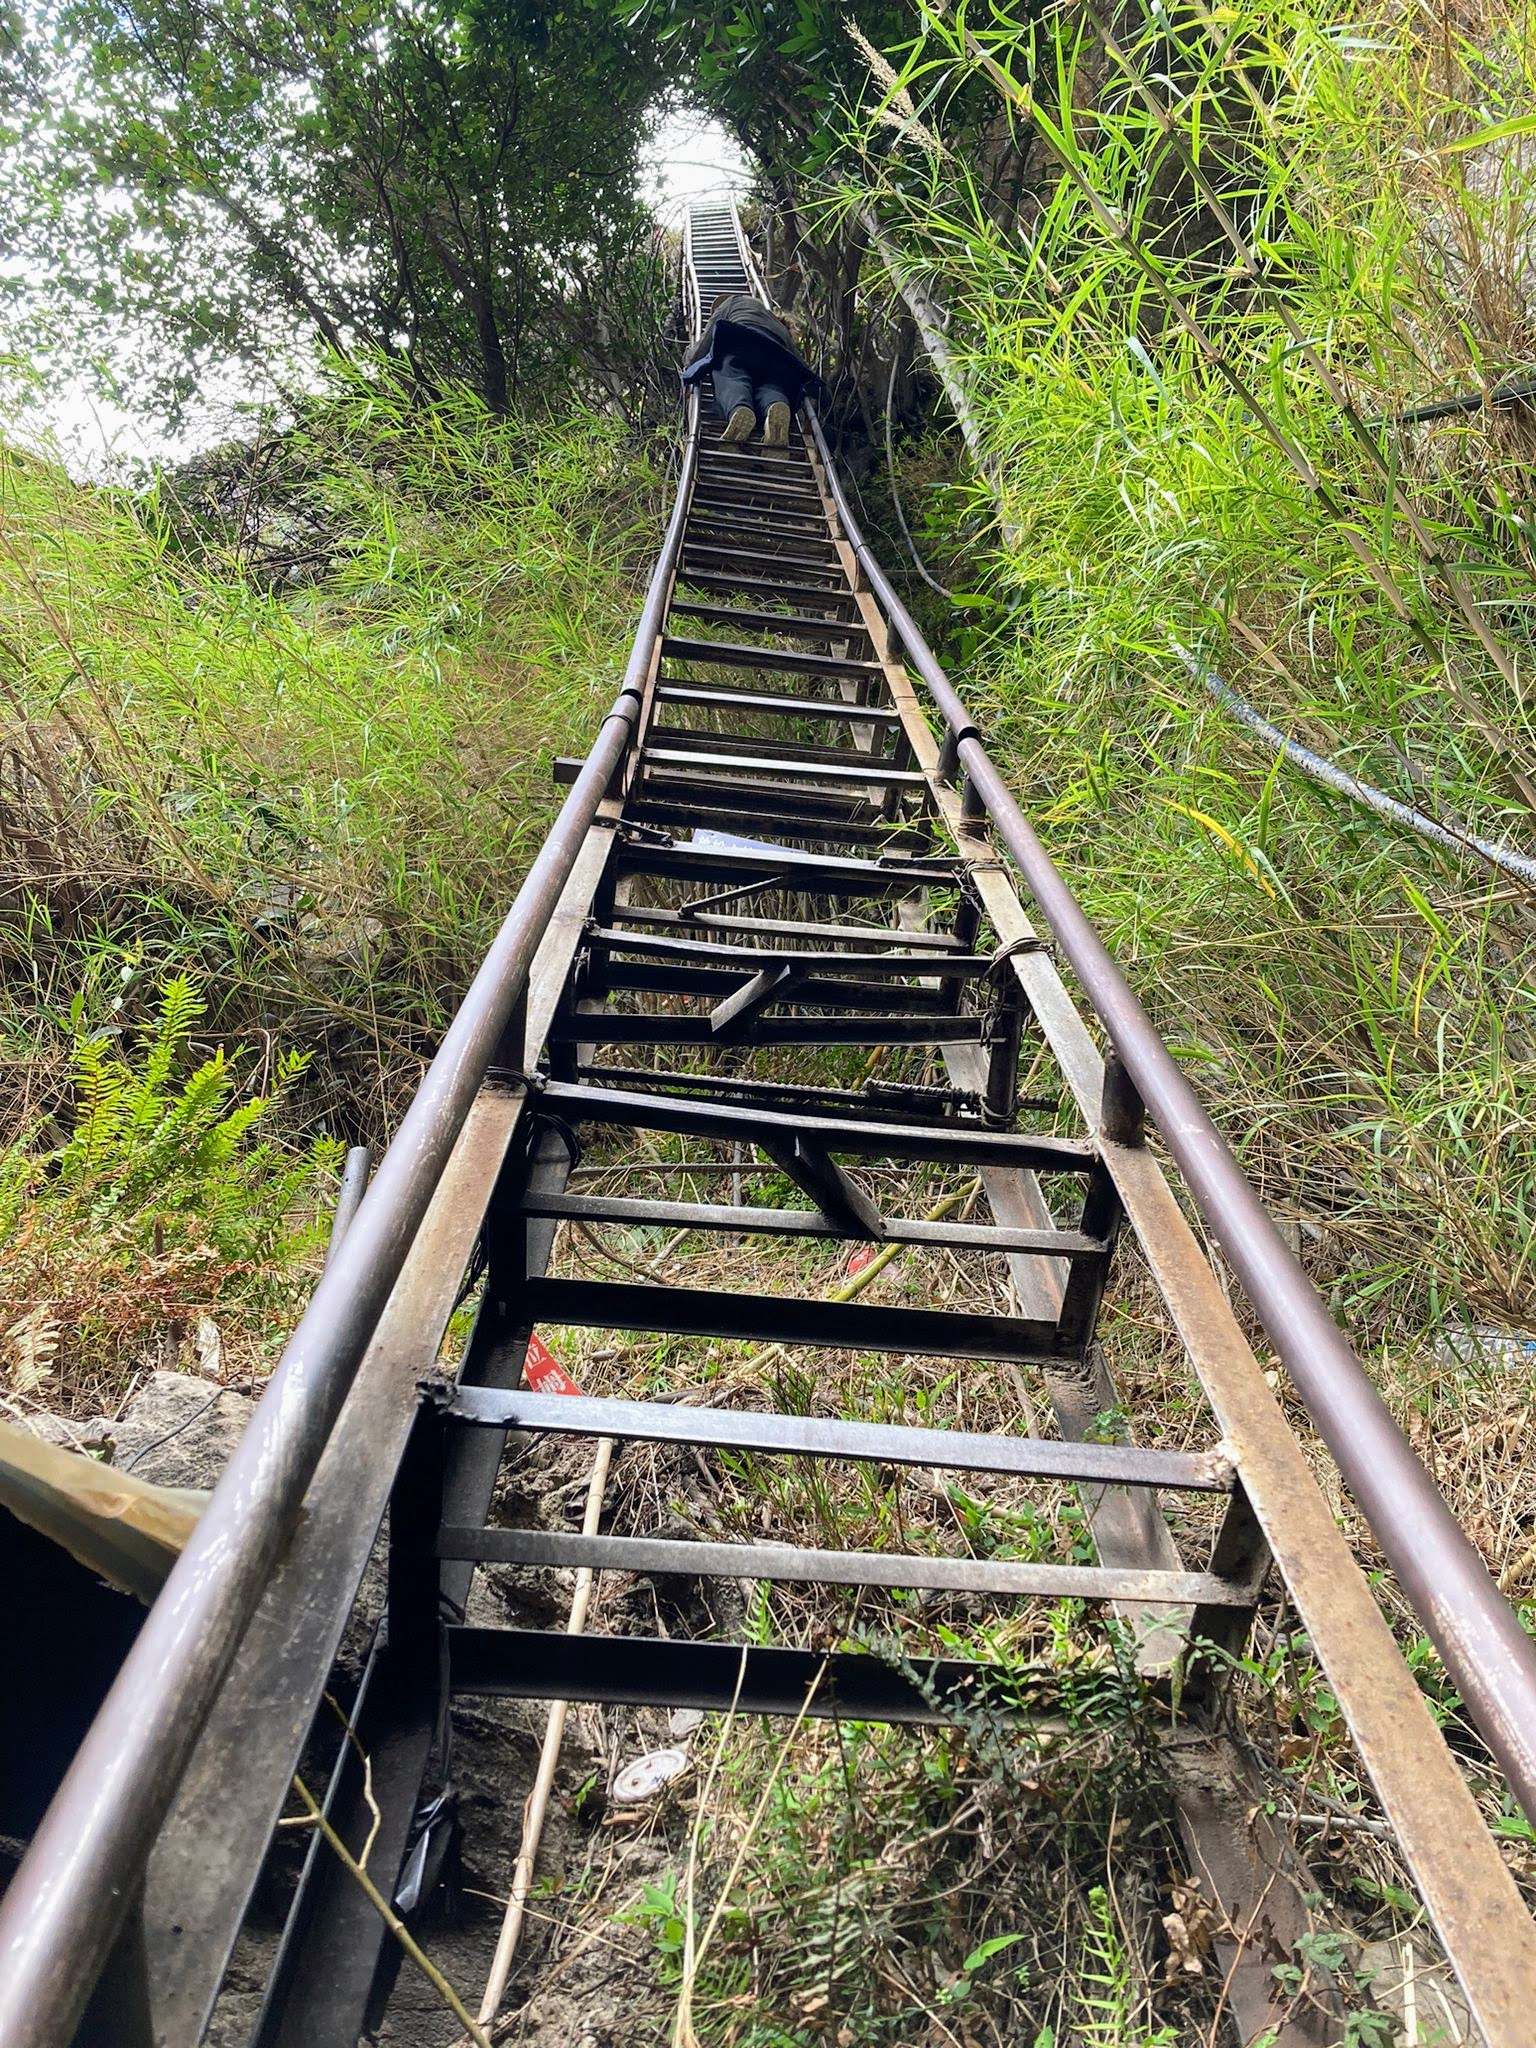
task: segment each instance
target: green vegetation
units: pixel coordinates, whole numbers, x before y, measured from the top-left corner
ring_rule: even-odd
[[[1527,1132],[1533,1115],[1529,890],[1471,857],[1460,863],[1281,764],[1189,676],[1176,650],[1199,650],[1268,717],[1365,779],[1442,820],[1529,851],[1532,842],[1529,487],[1529,415],[1464,415],[1431,430],[1363,424],[1420,399],[1501,382],[1530,349],[1515,228],[1536,201],[1536,167],[1491,117],[1524,102],[1524,21],[1492,13],[1474,46],[1414,12],[1342,34],[1332,17],[1299,6],[1135,14],[1112,33],[1092,6],[1025,31],[1000,12],[931,16],[889,81],[872,75],[850,205],[871,200],[904,255],[951,308],[951,339],[983,442],[987,481],[933,507],[929,537],[996,607],[965,612],[969,694],[1051,845],[1276,1205],[1326,1230],[1319,1261],[1366,1338],[1447,1315],[1518,1321],[1528,1310],[1536,1209]],[[1028,203],[1007,210],[946,142],[949,97],[985,85],[1025,170]],[[979,562],[953,553],[975,510],[1007,521],[1008,537]]]
[[[277,1053],[266,1094],[237,1098],[229,1060],[222,1046],[194,1064],[189,1041],[205,1007],[189,981],[174,978],[141,1045],[125,1058],[108,1032],[86,1030],[82,1000],[72,1004],[74,1123],[65,1142],[46,1153],[18,1143],[0,1156],[0,1325],[10,1355],[8,1385],[15,1396],[46,1403],[64,1400],[85,1414],[116,1409],[131,1371],[189,1338],[202,1369],[220,1369],[250,1347],[264,1348],[272,1326],[293,1318],[308,1286],[307,1259],[324,1235],[318,1199],[333,1183],[341,1146],[318,1136],[306,1153],[264,1134],[282,1097],[303,1070],[304,1055]]]
[[[306,1055],[263,1128],[303,1156],[312,1135],[381,1137],[494,930],[554,807],[551,758],[603,710],[656,530],[646,454],[613,418],[578,411],[558,420],[493,420],[470,394],[420,408],[384,380],[347,374],[274,447],[207,458],[192,479],[166,478],[142,496],[75,484],[46,460],[0,448],[0,728],[4,728],[6,883],[0,902],[0,1039],[6,1047],[0,1132],[13,1146],[5,1184],[19,1201],[78,1114],[99,1034],[144,1029],[177,976],[192,976],[210,1006],[207,1021],[179,1028],[204,1076],[238,1072],[264,1094],[289,1053]],[[30,1250],[0,1231],[0,1295],[12,1322],[54,1300],[36,1262],[65,1257],[94,1196],[73,1187],[73,1150],[31,1230]],[[294,1190],[262,1161],[274,1245]],[[117,1340],[84,1368],[88,1385],[113,1372]],[[185,1335],[198,1313],[192,1295],[169,1319]],[[280,1339],[286,1311],[271,1313],[263,1347]],[[184,1217],[214,1179],[185,1188]]]
[[[317,341],[337,353],[388,355],[399,374],[434,395],[468,381],[495,411],[553,401],[577,365],[622,366],[613,388],[629,383],[637,320],[650,317],[649,223],[637,195],[639,160],[660,78],[656,51],[603,5],[403,5],[394,0],[263,0],[211,10],[180,0],[41,0],[0,21],[0,238],[22,264],[7,275],[41,364],[71,374],[92,358],[143,402],[180,403],[220,364],[243,363],[265,380],[301,370]]]

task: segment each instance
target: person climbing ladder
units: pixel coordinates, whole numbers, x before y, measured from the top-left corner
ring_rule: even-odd
[[[710,373],[715,404],[727,422],[722,439],[730,445],[746,444],[761,423],[764,446],[787,447],[790,423],[806,391],[820,389],[820,380],[796,349],[788,327],[755,296],[742,292],[721,295],[714,300],[705,329],[682,367],[682,381],[689,386]]]

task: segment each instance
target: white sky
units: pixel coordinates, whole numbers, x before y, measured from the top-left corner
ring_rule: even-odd
[[[680,219],[688,199],[723,190],[744,190],[751,174],[739,147],[719,122],[694,112],[680,111],[666,116],[659,122],[647,155],[646,197],[655,210],[670,223]]]
[[[210,379],[204,398],[178,433],[170,433],[156,417],[102,397],[92,384],[80,379],[53,393],[30,415],[28,437],[51,447],[76,476],[111,477],[141,462],[177,462],[238,432],[241,409],[275,395],[262,390],[247,368],[232,366]],[[668,225],[679,224],[689,199],[709,193],[745,189],[751,175],[739,147],[718,122],[694,112],[678,111],[660,118],[645,158],[644,194],[649,204]]]

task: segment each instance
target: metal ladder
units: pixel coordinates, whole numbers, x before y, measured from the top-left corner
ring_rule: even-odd
[[[1228,1995],[1244,2041],[1272,2027],[1276,2044],[1324,2043],[1339,2025],[1328,1999],[1297,2013],[1270,1971],[1307,1928],[1304,1873],[1262,1816],[1240,1752],[1218,1729],[1211,1660],[1189,1664],[1188,1644],[1240,1649],[1272,1557],[1229,1446],[1188,1454],[1099,1440],[1120,1402],[1095,1329],[1124,1208],[1106,1149],[1146,1154],[1140,1101],[1117,1060],[1104,1068],[1095,1120],[1070,1138],[1021,1128],[1059,1105],[1019,1099],[1020,1051],[1048,1052],[1037,1018],[1068,999],[975,817],[944,785],[941,760],[861,579],[809,432],[783,451],[723,445],[712,416],[700,422],[680,551],[633,744],[538,1067],[525,1075],[530,1113],[487,1220],[485,1297],[458,1381],[430,1381],[393,1496],[387,1667],[418,1680],[412,1775],[418,1781],[449,1698],[476,1695],[928,1723],[973,1710],[998,1692],[987,1667],[940,1655],[893,1662],[870,1653],[467,1625],[461,1617],[471,1571],[480,1563],[967,1594],[993,1601],[1066,1597],[1113,1609],[1136,1638],[1149,1711],[1167,1716],[1173,1687],[1184,1688],[1168,1751],[1179,1822],[1221,1916]],[[1099,1556],[1091,1566],[488,1526],[503,1447],[545,1434],[1076,1483]],[[518,1384],[529,1334],[572,1327],[961,1360],[1038,1376],[1062,1435],[1053,1439],[531,1391]],[[572,1233],[560,1278],[547,1272],[560,1224],[918,1246],[1006,1257],[1019,1312],[1007,1315],[720,1292],[591,1276]],[[338,1983],[338,1957],[370,1976],[382,1949],[376,1925],[339,1866],[314,1852],[311,1936],[286,1952],[260,2046],[349,2038],[362,1983]],[[782,1176],[800,1202],[709,1202],[573,1193],[566,1183],[585,1150],[638,1130],[681,1138],[687,1161]],[[979,1173],[990,1221],[929,1220],[877,1204],[858,1174],[874,1164]],[[696,319],[718,294],[754,286],[733,210],[695,205],[686,250]],[[1211,1494],[1222,1504],[1208,1555],[1182,1560],[1157,1496]],[[356,1759],[343,1755],[333,1804],[345,1831],[367,1832]],[[805,1047],[842,1078],[777,1079],[758,1070]],[[849,1079],[847,1057],[900,1049],[904,1078]],[[388,1856],[408,1850],[409,1798],[396,1798]],[[1286,1476],[1331,1522],[1298,1453]],[[1014,1672],[1009,1679],[1048,1712],[1049,1683]],[[316,2022],[340,1991],[348,2011],[334,2037]],[[444,1674],[430,1714],[419,1696],[422,1669]],[[1328,1568],[1360,1580],[1341,1543]],[[363,1746],[390,1753],[386,1730],[368,1728]]]
[[[863,541],[812,410],[785,451],[729,446],[694,404],[675,505],[620,696],[585,761],[558,764],[573,791],[182,1562],[5,1902],[18,1942],[13,2009],[0,1982],[0,2048],[66,2039],[86,1983],[123,1926],[83,2040],[189,2048],[201,2038],[388,1505],[387,1600],[324,1807],[403,1910],[430,1889],[452,1839],[445,1761],[452,1699],[480,1695],[933,1723],[996,1700],[995,1673],[958,1656],[625,1636],[477,1626],[464,1617],[480,1563],[957,1594],[989,1602],[1070,1598],[1114,1612],[1130,1635],[1192,1867],[1215,1908],[1236,2031],[1299,2047],[1335,2038],[1328,2005],[1289,2010],[1271,1972],[1307,1927],[1303,1877],[1221,1723],[1220,1652],[1240,1649],[1273,1564],[1315,1649],[1492,2048],[1519,2048],[1536,1998],[1536,1932],[1144,1128],[1143,1096],[1117,1051],[1103,1055],[998,853],[1031,845],[954,694]],[[1078,1486],[1096,1561],[1065,1563],[542,1529],[492,1520],[503,1460],[550,1435]],[[1057,1437],[530,1391],[523,1378],[531,1334],[564,1327],[950,1360],[1026,1383],[1052,1410]],[[735,1292],[596,1276],[581,1261],[585,1233],[638,1226],[1003,1258],[1013,1294],[1007,1314]],[[349,2048],[387,1998],[397,1956],[374,1908],[319,1838],[312,1840],[251,2041],[255,2048]],[[1095,1331],[1118,1234],[1129,1228],[1210,1409],[1205,1450],[1174,1452],[1105,1438],[1120,1403]],[[577,1192],[573,1171],[638,1131],[680,1140],[679,1177],[713,1168],[730,1201]],[[719,291],[764,288],[730,205],[694,205],[682,280],[695,327]],[[1069,896],[1045,868],[1030,879],[1115,1045],[1136,1037]],[[920,1212],[934,1174],[978,1179],[987,1220]],[[1214,1502],[1205,1553],[1181,1556],[1160,1497]],[[437,1359],[469,1271],[484,1276],[472,1330],[451,1373]],[[1184,1165],[1220,1140],[1156,1102],[1161,1129]],[[133,1756],[132,1772],[104,1819],[101,1760]],[[1437,1521],[1423,1547],[1447,1576],[1460,1553]],[[1050,1676],[1022,1676],[1035,1711],[1050,1712]],[[1477,1650],[1457,1673],[1476,1711],[1475,1672],[1495,1661]],[[913,670],[947,721],[936,739]],[[1495,1743],[1519,1717],[1486,1715]]]

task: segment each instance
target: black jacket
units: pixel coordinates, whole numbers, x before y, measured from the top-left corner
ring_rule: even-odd
[[[713,368],[734,344],[746,343],[755,353],[777,354],[805,386],[813,392],[820,389],[820,380],[796,349],[788,327],[757,298],[744,292],[727,296],[710,317],[702,335],[685,362],[681,373],[684,384],[692,384]]]

